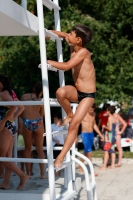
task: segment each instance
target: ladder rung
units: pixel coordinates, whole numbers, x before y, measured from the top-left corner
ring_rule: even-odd
[[[61,9],[57,4],[56,4],[52,1],[50,0],[43,0],[43,5],[44,5],[51,10],[54,9],[62,10]]]
[[[53,67],[49,64],[47,64],[47,66],[48,70],[57,72],[57,69]],[[38,68],[41,68],[41,64],[40,65],[39,63]]]
[[[55,41],[55,39],[60,39],[60,40],[62,39],[57,36],[59,35],[57,35],[45,28],[45,35],[46,37],[50,37],[51,40]]]
[[[63,165],[59,168],[54,168],[54,169],[56,172],[61,170],[62,169],[67,167],[71,165],[72,165],[72,161],[68,161],[70,162],[63,162]],[[48,169],[48,167],[46,170],[47,173]]]
[[[56,131],[52,132],[53,137],[54,136],[58,136],[62,134],[67,134],[68,132],[68,130],[63,130],[59,131]]]
[[[54,168],[54,169],[56,172],[61,170],[62,169],[63,169],[71,165],[72,165],[72,161],[68,161],[70,162],[63,162],[63,165],[59,168]]]
[[[58,200],[68,200],[75,196],[76,195],[76,191],[72,190],[68,190],[62,194],[60,194],[62,195],[55,199]]]
[[[57,99],[53,98],[49,98],[50,102],[54,102],[58,103]]]

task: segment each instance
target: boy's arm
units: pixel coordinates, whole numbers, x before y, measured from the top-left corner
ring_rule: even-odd
[[[83,49],[80,50],[76,53],[75,54],[68,62],[60,62],[49,60],[48,59],[47,63],[56,68],[60,70],[62,70],[67,71],[71,69],[80,63],[85,59],[87,51],[84,47]]]
[[[49,30],[52,32],[57,35],[58,35],[58,37],[66,39],[65,38],[69,35],[67,33],[59,31],[53,30]]]
[[[93,127],[94,129],[98,134],[101,138],[102,142],[104,139],[104,137],[101,133],[96,123],[95,122]]]

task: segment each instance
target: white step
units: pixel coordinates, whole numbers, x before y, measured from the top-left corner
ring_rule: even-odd
[[[55,42],[55,40],[58,40],[56,39],[61,40],[62,40],[64,39],[60,38],[55,34],[49,30],[45,28],[44,27],[45,33],[46,38],[47,37],[51,37],[49,39]],[[37,31],[39,34],[39,29]]]
[[[54,9],[62,10],[61,9],[57,4],[56,4],[52,1],[50,0],[43,0],[43,5],[44,5],[51,10]]]
[[[54,168],[54,169],[56,172],[61,170],[62,169],[63,169],[71,165],[72,165],[73,162],[71,161],[67,162],[63,162],[63,165],[59,168]]]
[[[48,71],[49,70],[57,72],[57,69],[53,67],[49,64],[47,64]],[[38,68],[41,68],[41,64],[40,65],[39,63]]]
[[[69,190],[67,191],[62,194],[61,193],[61,197],[60,195],[56,200],[68,200],[75,196],[76,195],[76,191],[72,190]]]

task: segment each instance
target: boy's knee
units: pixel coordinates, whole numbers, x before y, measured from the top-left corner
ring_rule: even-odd
[[[56,97],[59,98],[57,97],[61,97],[65,96],[65,92],[63,88],[59,88],[56,92]]]
[[[74,130],[78,128],[79,124],[80,123],[75,122],[71,122],[69,126],[69,130]]]

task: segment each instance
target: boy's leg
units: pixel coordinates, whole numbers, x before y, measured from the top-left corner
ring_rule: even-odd
[[[67,115],[67,116],[63,121],[61,125],[63,126],[68,123],[72,120],[73,114],[71,107],[70,102],[78,102],[78,96],[76,88],[72,86],[64,86],[60,88],[56,91],[56,97],[58,101],[65,111]]]
[[[104,170],[107,168],[107,165],[109,157],[109,152],[108,151],[104,151],[104,162],[101,168],[99,169]]]
[[[76,139],[78,130],[78,128],[81,122],[86,115],[89,109],[93,104],[94,103],[94,99],[92,98],[85,98],[80,102],[75,114],[74,114],[71,122],[68,129],[68,133],[62,150],[61,152],[55,161],[54,164],[55,167],[61,167],[63,161],[65,156],[66,156],[67,153],[70,149],[72,145]]]

